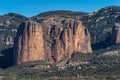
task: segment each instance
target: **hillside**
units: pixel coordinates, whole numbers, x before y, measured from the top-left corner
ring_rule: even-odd
[[[67,18],[75,18],[76,19],[77,18],[78,19],[82,17],[83,15],[87,15],[89,13],[81,12],[76,12],[64,10],[57,10],[55,11],[50,11],[38,14],[38,15],[31,17],[32,19],[43,18],[48,18],[56,16]]]
[[[12,49],[14,41],[14,38],[16,34],[18,25],[22,22],[26,20],[28,18],[19,14],[13,13],[7,13],[9,14],[1,15],[0,18],[0,58],[1,56],[0,61],[0,67],[3,68],[10,66],[12,63],[12,58],[11,60],[12,56],[12,51],[13,53]]]
[[[1,15],[0,18],[0,44],[3,45],[1,44],[5,45],[4,44],[6,45],[13,44],[13,39],[17,31],[18,30],[16,30],[19,24],[27,19],[27,17],[14,13],[7,13],[9,14]]]
[[[24,16],[19,14],[13,13],[7,13],[9,14],[1,15],[0,18],[0,27],[7,28],[17,28],[19,24],[27,19],[28,18]]]
[[[111,6],[107,7],[100,9],[88,14],[88,15],[82,17],[83,24],[87,27],[91,34],[91,40],[93,44],[96,43],[100,43],[105,42],[106,45],[103,46],[111,45],[110,44],[110,42],[109,42],[111,38],[112,34],[112,27],[113,27],[115,23],[120,23],[120,7],[118,6]]]

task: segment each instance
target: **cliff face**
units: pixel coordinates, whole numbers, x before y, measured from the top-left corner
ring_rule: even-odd
[[[112,43],[119,44],[120,42],[120,24],[119,23],[115,23],[114,27],[112,29],[113,38],[112,39]]]
[[[60,34],[59,36],[58,34],[58,38],[54,39],[54,43],[50,45],[52,46],[52,48],[51,52],[52,50],[53,60],[55,61],[59,61],[64,58],[70,58],[72,53],[78,52],[85,53],[90,53],[92,52],[91,47],[90,40],[90,36],[87,30],[87,29],[84,28],[81,24],[80,22],[79,25],[74,26],[76,25],[74,25],[73,29],[68,28],[61,31]]]
[[[76,52],[80,52],[85,54],[86,53],[90,53],[92,52],[90,40],[90,35],[88,31],[82,24],[80,20],[73,19],[69,18],[65,18],[57,16],[53,16],[55,17],[44,17],[46,18],[42,17],[37,17],[33,19],[42,25],[44,40],[45,57],[46,62],[47,61],[54,62],[59,61],[65,58],[70,58],[72,53]]]
[[[83,27],[81,22],[73,19],[68,19],[57,17],[55,18],[50,18],[46,20],[40,21],[39,23],[28,21],[22,24],[21,25],[18,29],[17,37],[15,45],[15,60],[17,64],[23,62],[30,61],[41,60],[45,60],[49,62],[56,62],[66,58],[70,58],[72,54],[76,52],[80,52],[85,54],[88,53],[92,53],[91,45],[90,40],[90,35],[88,31],[85,27]],[[39,24],[40,22],[41,26]],[[20,29],[21,28],[23,29]]]
[[[14,55],[15,63],[19,64],[19,63],[28,61],[43,60],[44,60],[44,51],[43,38],[41,26],[39,25],[40,24],[32,21],[27,21],[23,23],[22,23],[18,29],[17,35],[15,41],[14,51]]]

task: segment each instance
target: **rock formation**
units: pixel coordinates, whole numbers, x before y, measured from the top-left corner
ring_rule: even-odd
[[[17,35],[15,40],[14,51],[14,60],[16,64],[18,64],[22,62],[31,61],[40,60],[44,60],[44,48],[43,39],[42,30],[40,24],[32,21],[27,21],[23,23],[22,23],[18,29]]]
[[[80,24],[78,26],[74,27],[74,31],[72,33],[72,29],[68,28],[69,29],[65,29],[62,31],[61,32],[59,36],[59,38],[55,39],[54,40],[54,44],[52,44],[52,51],[55,51],[51,53],[53,53],[54,61],[59,61],[64,58],[67,57],[65,58],[70,58],[72,53],[78,52],[85,53],[91,53],[92,51],[91,52],[90,40],[90,36],[86,29]]]
[[[39,23],[34,22],[30,21],[28,21],[22,24],[21,25],[18,29],[17,37],[15,41],[16,41],[14,48],[15,52],[14,51],[15,60],[17,64],[22,62],[31,61],[40,60],[44,60],[50,62],[55,62],[60,61],[66,58],[70,58],[73,53],[80,52],[85,54],[88,53],[92,53],[91,45],[90,40],[90,35],[88,31],[85,27],[83,27],[81,22],[77,20],[73,19],[69,19],[65,18],[56,17],[54,18],[49,18],[39,22],[39,19],[38,21]],[[40,22],[40,26],[39,24]]]
[[[115,23],[115,24],[112,30],[113,37],[112,40],[113,43],[118,44],[120,43],[120,24],[119,23]]]
[[[41,22],[42,26],[43,26],[42,28],[44,32],[43,31],[45,42],[45,57],[46,55],[45,59],[49,61],[53,60],[52,61],[54,62],[59,61],[65,58],[70,58],[72,54],[72,53],[79,52],[86,54],[87,53],[92,53],[91,45],[90,40],[90,35],[87,29],[84,27],[83,26],[81,22],[77,20],[73,19],[69,19],[58,17],[53,17],[55,18],[50,18]]]

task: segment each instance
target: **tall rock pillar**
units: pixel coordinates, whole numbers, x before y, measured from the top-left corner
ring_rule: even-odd
[[[39,23],[32,21],[28,21],[24,22],[19,26],[17,34],[15,39],[14,50],[14,60],[16,64],[19,64],[23,62],[32,61],[40,60],[44,60],[44,49],[43,36],[41,27]]]

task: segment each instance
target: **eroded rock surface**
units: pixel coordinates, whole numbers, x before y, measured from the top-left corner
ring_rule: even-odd
[[[113,28],[112,31],[113,35],[112,42],[116,44],[119,44],[120,42],[120,23],[115,23]]]
[[[14,55],[15,63],[20,64],[18,63],[29,61],[44,60],[44,48],[43,37],[42,30],[40,24],[33,21],[27,21],[23,23],[22,23],[18,29],[17,35],[15,40],[14,51]]]
[[[90,40],[90,35],[87,29],[82,25],[81,21],[73,19],[68,18],[64,18],[56,16],[48,18],[43,19],[42,17],[42,19],[38,18],[36,21],[42,25],[43,32],[44,38],[44,42],[45,46],[44,44],[45,52],[45,58],[46,60],[51,62],[52,61],[54,62],[59,61],[65,58],[70,58],[72,54],[76,52],[80,52],[85,54],[88,53],[92,53],[91,45]]]
[[[90,35],[88,31],[82,24],[80,21],[73,19],[64,18],[58,17],[52,17],[54,18],[50,18],[42,20],[38,20],[37,22],[29,21],[26,22],[22,24],[21,25],[18,29],[18,31],[15,46],[15,60],[17,64],[22,62],[31,61],[40,60],[44,60],[50,62],[55,62],[60,61],[66,58],[70,58],[73,53],[80,52],[84,54],[88,53],[92,53],[91,45],[90,40]]]

